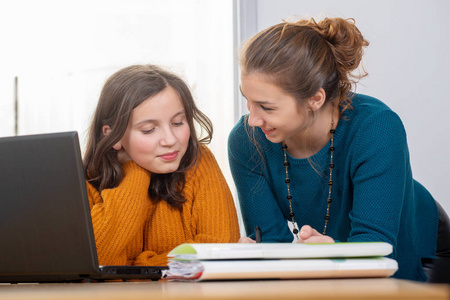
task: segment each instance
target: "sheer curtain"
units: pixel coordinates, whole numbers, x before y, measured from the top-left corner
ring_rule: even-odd
[[[0,56],[0,136],[15,135],[15,98],[18,99],[17,129],[19,135],[74,130],[79,132],[82,149],[84,151],[87,129],[102,86],[107,77],[119,69],[128,65],[150,63],[161,65],[182,76],[189,84],[200,109],[209,116],[214,125],[214,136],[210,147],[215,154],[231,186],[232,182],[229,172],[226,149],[227,136],[234,124],[233,77],[234,51],[233,40],[233,2],[228,0],[125,0],[55,1],[12,0],[0,2],[0,30],[3,45]],[[17,76],[17,98],[14,81]]]

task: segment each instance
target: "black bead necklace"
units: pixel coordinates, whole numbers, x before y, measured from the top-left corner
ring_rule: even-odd
[[[333,184],[332,177],[332,171],[334,167],[334,163],[333,156],[335,150],[334,145],[335,122],[334,121],[334,111],[333,109],[331,127],[330,132],[331,136],[330,145],[329,151],[330,150],[329,176],[328,187],[327,208],[326,211],[324,229],[322,233],[324,235],[326,235],[327,226],[330,219],[330,205],[332,201],[331,197],[331,193]],[[293,228],[293,232],[298,241],[298,230],[297,226],[295,222],[295,214],[292,207],[292,196],[290,190],[290,181],[288,168],[290,164],[287,159],[287,146],[283,141],[282,147],[284,154],[284,162],[286,177],[285,181],[287,188],[287,198],[289,205],[291,221]]]

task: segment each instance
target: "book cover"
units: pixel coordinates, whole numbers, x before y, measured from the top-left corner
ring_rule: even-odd
[[[183,244],[173,249],[168,255],[170,259],[166,278],[173,280],[186,280],[191,281],[214,280],[278,279],[323,278],[388,277],[393,275],[399,267],[395,260],[383,257],[392,253],[392,245],[382,242],[367,242],[365,243],[306,244],[268,243],[242,244],[237,243],[209,244]]]

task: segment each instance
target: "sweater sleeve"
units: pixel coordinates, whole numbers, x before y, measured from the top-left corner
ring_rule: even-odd
[[[175,247],[183,243],[233,243],[239,241],[239,228],[235,206],[232,196],[226,181],[211,151],[203,146],[200,163],[186,174],[186,183],[184,194],[187,200],[183,205],[180,218],[179,211],[171,207],[164,201],[160,202],[152,218],[150,226],[159,227],[158,233],[164,231],[164,235],[154,237],[159,240],[153,241],[155,249],[149,249],[138,256],[135,262],[136,265],[167,265],[167,254]]]
[[[91,214],[98,255],[100,265],[123,265],[127,264],[126,250],[135,235],[142,234],[144,225],[147,215],[147,211],[149,206],[148,189],[150,181],[150,174],[133,162],[131,161],[123,164],[123,170],[125,175],[121,183],[115,188],[102,190],[101,194],[91,185],[87,183]]]
[[[351,168],[351,178],[354,187],[353,202],[353,207],[350,213],[351,229],[348,242],[373,241],[382,241],[390,243],[394,248],[393,256],[396,257],[396,246],[399,230],[405,192],[405,187],[410,173],[409,164],[409,155],[404,127],[400,119],[394,112],[387,110],[368,118],[363,122],[350,152]]]
[[[293,236],[289,229],[286,219],[280,207],[275,195],[270,178],[267,178],[268,173],[264,171],[268,163],[263,155],[266,154],[265,149],[266,145],[262,144],[257,144],[251,139],[257,139],[256,143],[259,143],[259,139],[258,132],[246,132],[253,129],[246,129],[245,119],[242,117],[238,124],[233,128],[228,140],[228,152],[230,168],[237,190],[242,215],[247,235],[251,238],[255,240],[254,229],[257,225],[261,228],[264,242],[293,242]],[[280,174],[283,174],[284,170],[280,170]]]

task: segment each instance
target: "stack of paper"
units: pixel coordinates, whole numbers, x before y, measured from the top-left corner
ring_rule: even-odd
[[[219,280],[242,279],[289,279],[300,278],[387,277],[393,275],[398,268],[397,261],[384,257],[392,252],[392,245],[382,242],[368,242],[364,243],[307,244],[267,243],[239,244],[235,243],[213,244],[183,244],[173,249],[168,255],[170,259],[167,278],[174,280]]]

